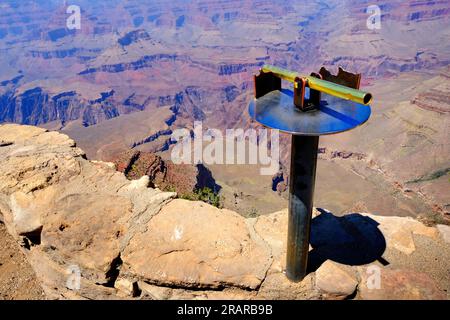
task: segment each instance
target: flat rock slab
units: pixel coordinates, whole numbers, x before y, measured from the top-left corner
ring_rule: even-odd
[[[391,217],[368,215],[379,223],[379,228],[383,234],[389,247],[392,247],[401,252],[408,255],[412,254],[416,249],[416,245],[414,241],[413,235],[421,235],[436,240],[438,237],[438,232],[436,228],[426,226],[422,223],[409,217]]]
[[[449,244],[450,244],[450,226],[444,225],[438,225],[437,228],[438,229],[441,236],[444,241],[445,242]]]
[[[174,200],[164,207],[159,214],[148,223],[147,232],[135,235],[121,257],[128,272],[134,274],[148,282],[161,285],[189,287],[212,288],[231,286],[253,289],[259,287],[271,263],[271,255],[267,247],[252,238],[244,219],[232,211],[214,208],[201,202],[191,202],[183,200]]]
[[[366,268],[360,267],[359,269],[361,277],[361,281],[359,287],[359,293],[361,298],[365,300],[437,300],[446,299],[446,297],[431,278],[426,274],[408,270],[401,270],[381,269],[380,274],[380,281],[372,281],[373,274],[369,274],[366,272]]]
[[[110,280],[108,274],[112,266],[112,262],[118,258],[120,253],[120,240],[127,231],[126,222],[131,214],[132,204],[130,200],[121,196],[85,194],[74,194],[63,198],[56,202],[52,212],[45,220],[45,227],[42,233],[42,249],[53,255],[57,255],[64,260],[76,265],[85,270],[85,274],[89,271],[95,273],[91,277],[93,281],[103,284]]]

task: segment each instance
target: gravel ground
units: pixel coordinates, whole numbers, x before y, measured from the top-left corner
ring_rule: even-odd
[[[5,226],[0,222],[0,300],[40,300],[45,299],[44,293],[33,271],[20,247],[7,232]]]
[[[432,278],[450,301],[450,254],[449,245],[447,244],[441,239],[434,241],[426,237],[418,235],[414,235],[414,241],[417,249],[409,256],[395,250],[392,250],[383,255],[391,264],[394,268],[398,269],[413,270],[419,272],[428,274]]]

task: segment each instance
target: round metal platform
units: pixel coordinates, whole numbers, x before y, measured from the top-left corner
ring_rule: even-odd
[[[350,130],[365,123],[369,118],[371,114],[371,107],[327,95],[322,93],[322,100],[319,109],[306,112],[301,111],[293,104],[293,91],[285,89],[281,91],[273,91],[258,99],[253,99],[249,105],[249,113],[252,118],[264,126],[274,129],[278,129],[283,132],[301,136],[317,136],[334,134]]]

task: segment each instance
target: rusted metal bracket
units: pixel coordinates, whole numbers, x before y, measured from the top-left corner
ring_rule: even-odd
[[[338,68],[338,74],[334,75],[324,67],[322,67],[319,72],[323,80],[329,81],[338,84],[346,86],[355,89],[359,89],[360,87],[361,78],[361,74],[357,74],[351,73],[346,71],[341,67]]]
[[[297,77],[294,83],[294,105],[298,108],[303,111],[308,111],[316,109],[320,106],[321,98],[321,93],[320,91],[309,88],[309,97],[310,98],[306,99],[306,87],[308,87],[308,81],[305,79]],[[312,73],[311,76],[319,79],[323,79],[320,74]]]
[[[261,69],[259,74],[254,76],[254,86],[255,98],[257,99],[274,90],[282,91],[282,85],[281,80],[284,79],[294,83],[294,104],[300,111],[308,111],[316,109],[320,106],[322,93],[318,90],[312,89],[310,82],[318,82],[313,80],[315,79],[323,80],[337,84],[342,85],[348,88],[359,89],[361,78],[361,74],[354,74],[346,71],[339,67],[338,75],[334,75],[323,66],[318,73],[313,73],[308,77],[301,77],[292,72],[291,72],[277,68],[272,68],[269,70],[276,70],[273,72]],[[307,97],[306,91],[307,86],[309,89],[309,97]]]

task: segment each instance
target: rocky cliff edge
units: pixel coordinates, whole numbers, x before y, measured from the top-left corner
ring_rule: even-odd
[[[310,273],[301,283],[288,282],[283,272],[286,246],[287,212],[283,211],[247,220],[234,212],[213,207],[201,202],[192,202],[176,199],[176,194],[149,188],[148,176],[130,182],[113,164],[87,160],[82,150],[66,135],[34,127],[8,124],[0,126],[0,219],[14,239],[20,243],[46,294],[49,299],[344,299],[449,299],[450,227],[444,226],[428,227],[412,218],[353,213],[340,218],[325,210],[316,210],[313,218],[310,258]]]

